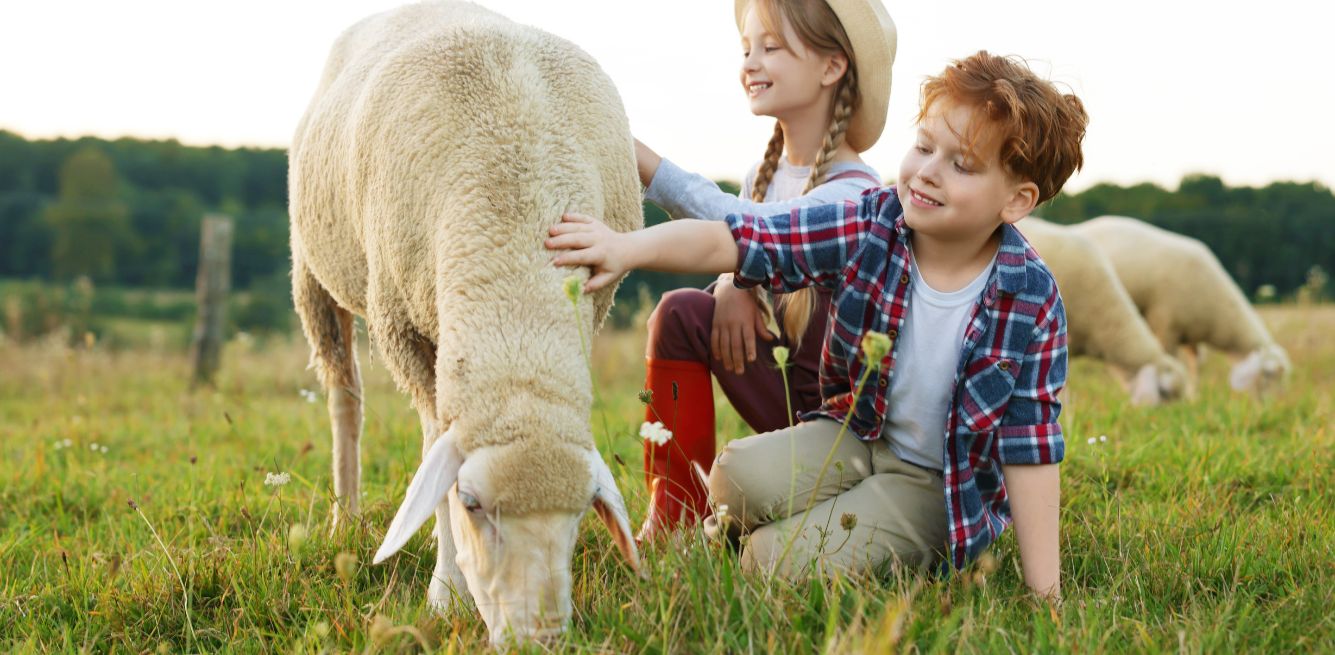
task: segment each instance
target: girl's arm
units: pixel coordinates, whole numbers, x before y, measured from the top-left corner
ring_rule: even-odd
[[[646,188],[650,186],[662,160],[661,156],[637,139],[634,140],[637,163],[637,169],[642,185]]]
[[[645,145],[637,142],[637,165],[642,182],[646,184],[645,199],[661,207],[673,218],[691,217],[712,220],[721,220],[729,214],[772,215],[783,213],[799,208],[855,200],[862,192],[879,185],[872,180],[859,176],[825,182],[804,195],[784,201],[757,202],[728,193],[703,176],[683,170],[671,161],[660,157]],[[876,172],[866,166],[858,169],[876,179]]]
[[[1060,599],[1059,510],[1060,493],[1058,464],[1022,465],[1002,465],[1002,471],[1009,499],[1025,583],[1038,596],[1054,599]]]
[[[721,273],[735,270],[738,265],[738,247],[726,223],[694,220],[672,221],[637,231],[624,233],[615,232],[602,223],[590,217],[578,214],[565,214],[560,223],[552,227],[544,244],[548,250],[565,250],[552,261],[555,266],[591,266],[594,272],[584,286],[586,293],[605,287],[623,274],[635,268],[680,273]]]

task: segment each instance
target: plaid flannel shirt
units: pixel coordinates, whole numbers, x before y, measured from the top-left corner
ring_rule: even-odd
[[[1064,439],[1057,421],[1060,409],[1057,394],[1065,384],[1067,365],[1065,310],[1050,271],[1013,225],[1002,225],[1002,241],[985,289],[973,308],[963,341],[944,438],[943,467],[949,562],[958,569],[983,552],[1012,520],[1000,464],[1055,464],[1064,458]],[[821,358],[822,407],[801,416],[804,421],[820,416],[842,421],[849,417],[849,429],[862,440],[879,439],[897,352],[897,342],[878,370],[870,373],[856,407],[851,407],[856,386],[865,368],[859,352],[861,339],[868,331],[884,332],[895,340],[905,318],[910,286],[909,230],[894,187],[867,190],[857,202],[799,208],[787,214],[765,217],[732,214],[726,219],[739,248],[738,286],[763,285],[782,293],[817,284],[833,290],[829,328]]]

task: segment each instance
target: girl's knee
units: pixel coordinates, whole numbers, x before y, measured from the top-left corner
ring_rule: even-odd
[[[651,358],[686,360],[697,360],[703,353],[704,363],[708,362],[708,337],[713,315],[713,298],[711,294],[697,289],[679,289],[665,293],[648,318],[646,355]]]

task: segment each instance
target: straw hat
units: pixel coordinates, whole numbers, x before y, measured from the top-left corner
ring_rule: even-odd
[[[895,55],[897,39],[894,23],[886,10],[879,0],[826,0],[840,21],[850,41],[856,63],[855,71],[861,96],[861,104],[852,116],[845,139],[856,152],[864,152],[877,142],[883,130],[886,120],[891,83],[891,70]],[[746,10],[753,0],[735,0],[735,12],[738,29],[742,30]]]

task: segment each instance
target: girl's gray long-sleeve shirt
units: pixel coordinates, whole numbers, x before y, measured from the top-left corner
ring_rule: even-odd
[[[731,195],[703,176],[685,171],[666,159],[662,160],[645,194],[646,199],[661,207],[673,218],[695,218],[722,221],[728,214],[741,213],[756,215],[769,215],[783,213],[799,207],[836,203],[856,199],[864,191],[881,185],[861,176],[852,176],[822,184],[802,195],[811,168],[791,166],[782,157],[766,195],[766,203],[749,200],[759,163],[752,166],[744,181],[740,196]],[[830,166],[828,176],[854,171],[862,172],[879,181],[878,173],[868,165],[857,163],[835,163]]]

